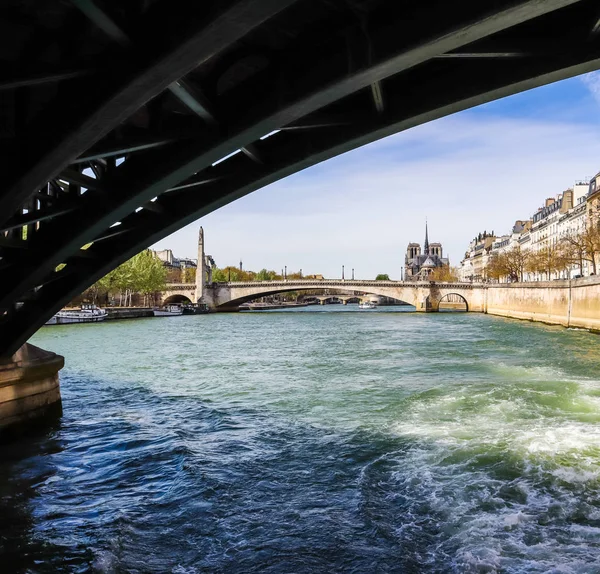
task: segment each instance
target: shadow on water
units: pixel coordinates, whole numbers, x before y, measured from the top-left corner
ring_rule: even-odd
[[[415,510],[414,502],[397,490],[398,461],[411,442],[363,430],[336,432],[267,415],[259,410],[246,408],[223,409],[190,397],[158,396],[144,388],[117,388],[106,382],[94,381],[95,401],[106,405],[102,413],[87,412],[83,420],[68,419],[51,429],[0,447],[0,560],[3,572],[225,572],[415,572],[440,531],[434,515],[421,500],[420,516],[409,518]],[[411,530],[399,535],[398,526]]]
[[[54,476],[57,471],[52,461],[54,456],[63,450],[62,442],[59,438],[61,426],[59,417],[45,418],[45,426],[38,425],[31,430],[5,436],[0,444],[0,557],[1,571],[9,573],[34,572],[39,570],[41,556],[60,555],[63,550],[46,541],[36,540],[32,535],[35,526],[34,506],[40,484]]]

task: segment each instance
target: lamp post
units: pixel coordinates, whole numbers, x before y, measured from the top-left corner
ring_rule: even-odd
[[[344,265],[342,265],[342,282],[344,279]]]
[[[285,270],[284,279],[287,280],[287,266],[284,267]]]
[[[401,281],[405,280],[404,279],[403,276],[403,272],[404,268],[402,266],[401,268]]]
[[[352,280],[353,280],[355,279],[354,274],[354,268],[352,268]]]

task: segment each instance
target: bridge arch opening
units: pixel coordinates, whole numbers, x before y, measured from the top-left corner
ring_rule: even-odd
[[[266,302],[270,298],[282,293],[291,294],[290,301],[325,304],[332,302],[345,304],[362,302],[366,300],[383,305],[402,305],[414,307],[414,299],[416,286],[392,283],[348,281],[347,283],[326,281],[314,283],[305,281],[289,281],[281,282],[274,281],[270,282],[242,282],[215,284],[211,287],[215,292],[209,296],[214,297],[214,310],[219,311],[237,310],[239,306],[259,300]]]
[[[439,312],[468,312],[468,303],[466,299],[461,295],[457,293],[450,293],[445,295],[440,299],[439,304]]]
[[[178,304],[182,304],[189,305],[193,303],[187,296],[180,294],[173,294],[166,298],[163,302],[164,305]]]

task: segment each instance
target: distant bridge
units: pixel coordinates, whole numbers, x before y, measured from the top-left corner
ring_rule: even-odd
[[[215,283],[204,285],[202,292],[204,300],[212,310],[221,311],[235,310],[242,304],[252,300],[281,293],[295,291],[307,291],[327,289],[333,291],[360,291],[368,294],[388,297],[414,305],[417,311],[426,312],[438,312],[440,303],[451,295],[457,295],[465,302],[468,311],[484,312],[485,306],[486,286],[482,284],[458,283],[380,281],[357,280],[299,280],[239,282]],[[167,289],[162,294],[162,302],[172,302],[187,299],[194,303],[198,292],[195,284],[169,284]]]

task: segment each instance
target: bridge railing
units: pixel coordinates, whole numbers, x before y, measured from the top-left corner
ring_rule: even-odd
[[[179,283],[168,283],[163,291],[184,290],[193,290],[196,288],[196,284],[194,283],[181,284]]]
[[[290,279],[286,280],[265,281],[215,282],[211,286],[220,287],[227,287],[231,288],[236,287],[287,287],[291,286],[315,288],[317,286],[322,286],[323,288],[335,286],[352,287],[376,286],[383,287],[428,287],[437,286],[443,288],[452,288],[469,289],[475,287],[480,287],[487,286],[487,284],[463,282],[408,281],[376,280],[316,279]],[[186,290],[193,289],[195,285],[191,283],[185,284],[168,284],[166,290]]]

